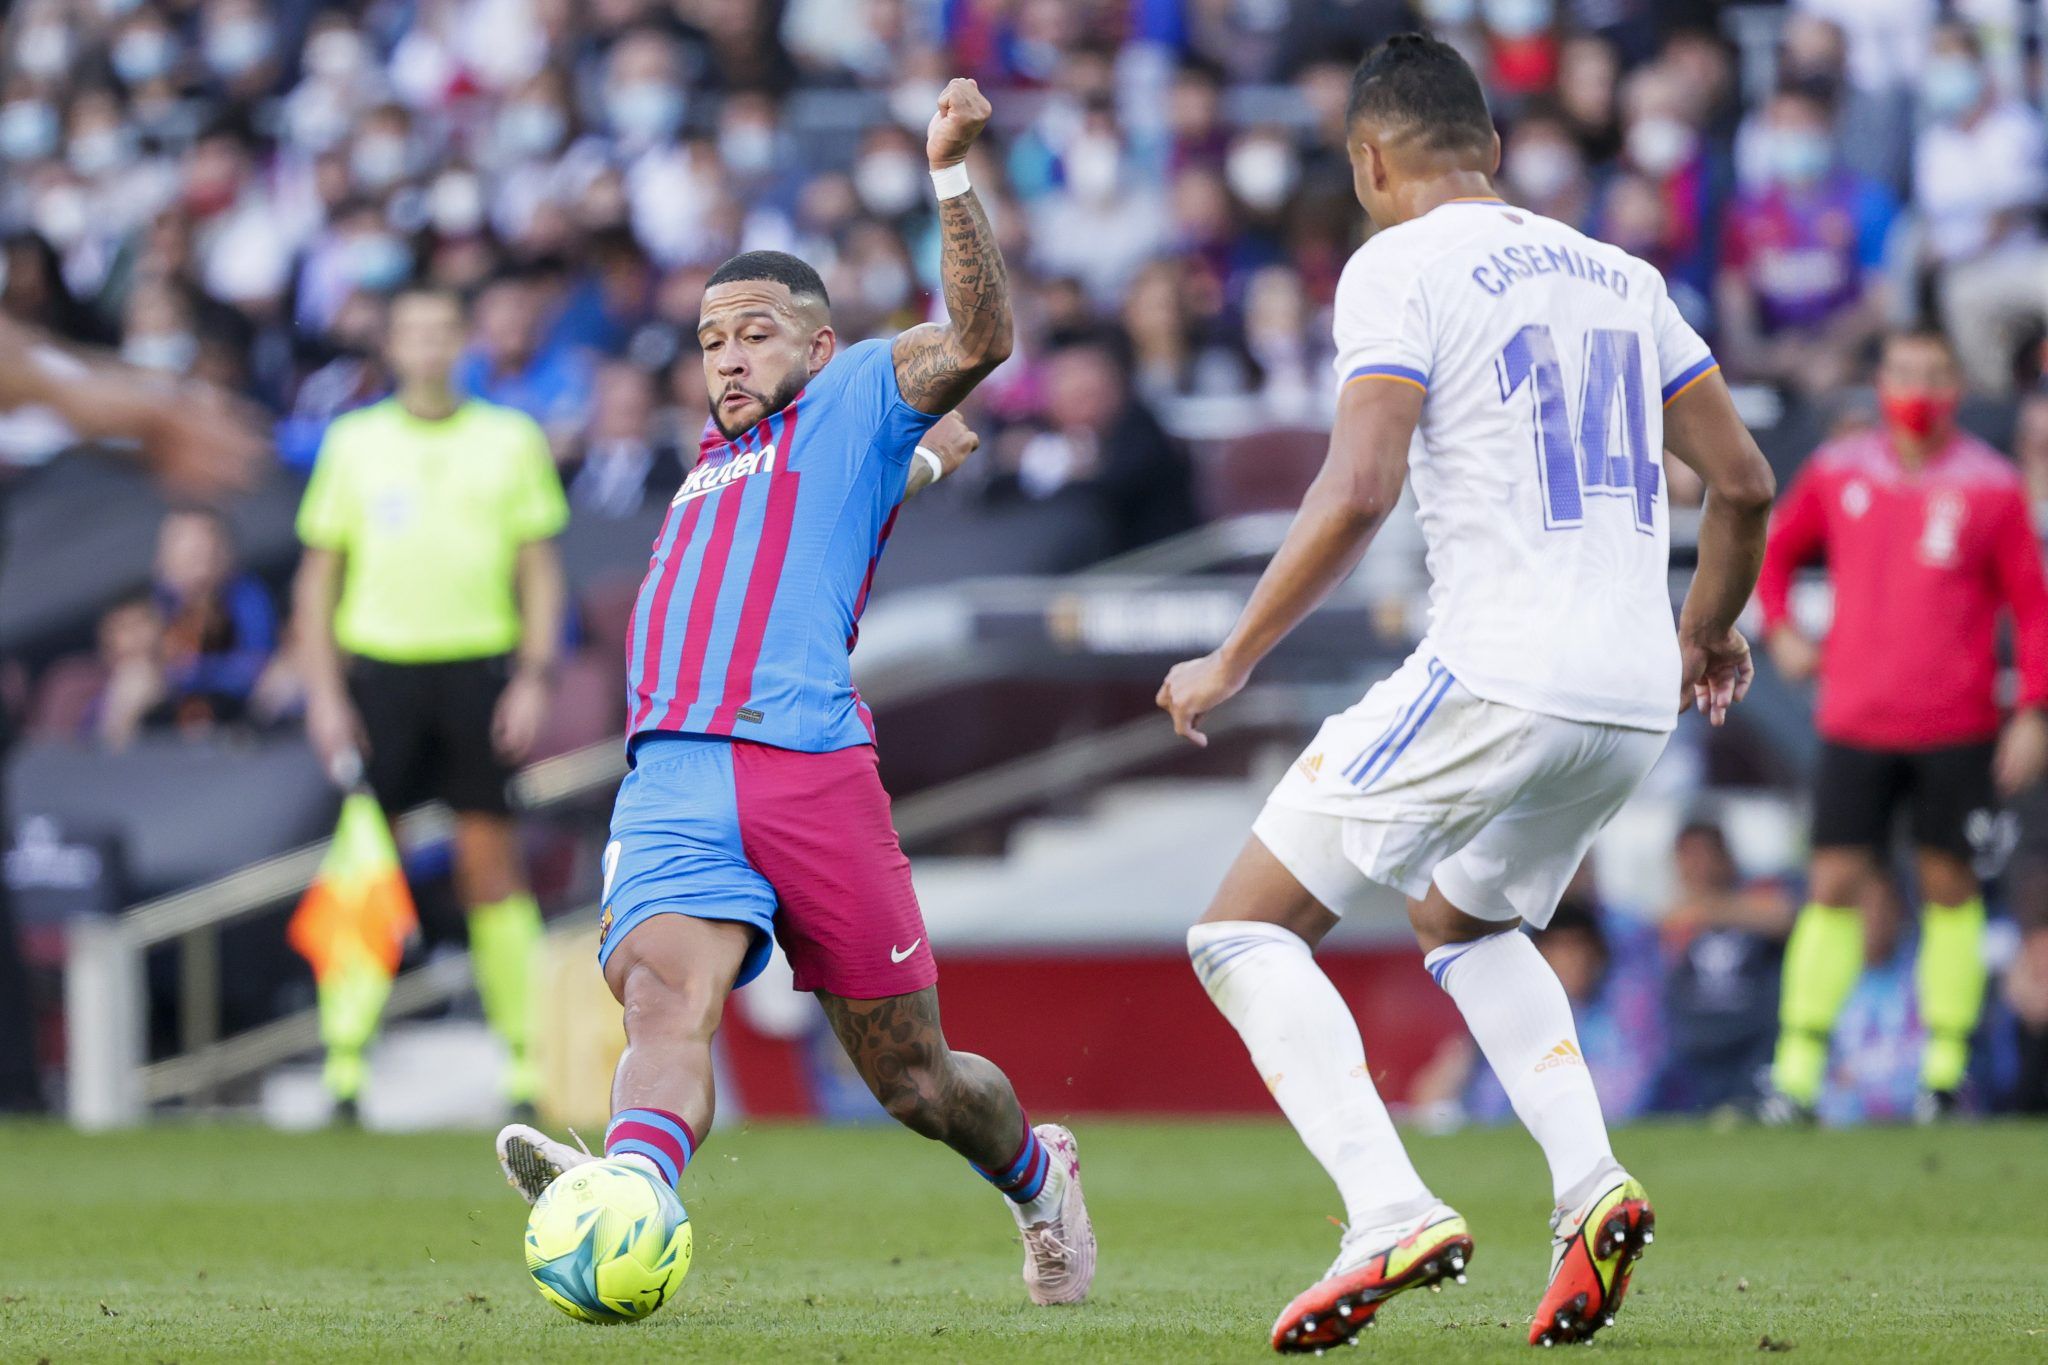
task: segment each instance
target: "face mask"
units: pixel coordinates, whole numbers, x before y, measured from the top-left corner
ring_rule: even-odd
[[[893,309],[903,303],[911,282],[909,271],[899,262],[891,259],[882,259],[868,265],[860,271],[858,288],[862,299],[869,307],[879,310]]]
[[[0,107],[0,157],[17,162],[38,160],[49,155],[55,148],[58,129],[56,115],[48,104],[34,100],[19,100]]]
[[[1766,148],[1768,169],[1772,178],[1782,184],[1803,187],[1815,184],[1825,176],[1833,161],[1832,144],[1823,134],[1803,130],[1785,130],[1772,133]]]
[[[1581,169],[1579,159],[1568,146],[1549,142],[1539,142],[1518,147],[1508,162],[1506,175],[1518,187],[1534,199],[1548,199],[1562,192],[1578,178]]]
[[[119,18],[130,14],[140,7],[142,0],[97,0],[97,9],[106,18]]]
[[[54,79],[65,74],[70,66],[71,44],[68,33],[64,28],[46,23],[24,30],[16,45],[15,56],[19,68],[27,74],[45,80]]]
[[[115,127],[99,129],[73,136],[67,150],[67,160],[76,173],[89,178],[97,177],[120,165],[128,158],[129,144],[125,129]]]
[[[1948,120],[1958,118],[1978,104],[1983,88],[1983,76],[1971,59],[1958,55],[1944,55],[1930,59],[1925,68],[1921,86],[1922,99],[1929,113],[1937,119]]]
[[[393,134],[371,134],[358,138],[351,152],[350,163],[352,176],[359,185],[372,190],[386,189],[404,177],[410,160],[409,148],[404,138]]]
[[[57,249],[66,251],[83,238],[90,221],[89,210],[83,193],[76,185],[62,184],[45,191],[34,204],[31,217],[36,230]]]
[[[1425,18],[1432,28],[1455,28],[1470,25],[1476,17],[1478,9],[1478,0],[1424,0],[1422,7]]]
[[[1488,28],[1498,36],[1511,39],[1521,39],[1533,36],[1549,28],[1554,18],[1554,5],[1551,0],[1484,0],[1482,8]]]
[[[313,152],[324,152],[339,144],[347,134],[351,120],[349,109],[327,86],[306,84],[292,95],[286,109],[286,131],[293,144]]]
[[[869,210],[886,217],[906,212],[919,202],[920,189],[918,165],[914,157],[906,153],[882,152],[865,155],[855,164],[853,179],[857,195]]]
[[[614,130],[627,139],[642,142],[658,142],[670,136],[681,124],[686,107],[682,91],[664,83],[649,81],[620,85],[608,93],[605,103],[607,115]]]
[[[217,74],[231,78],[245,74],[259,65],[269,56],[271,48],[271,33],[268,25],[259,20],[240,19],[227,21],[213,28],[206,37],[204,50],[207,63]]]
[[[449,173],[441,176],[434,182],[428,197],[427,214],[436,231],[445,236],[461,237],[473,234],[483,225],[485,213],[484,195],[477,178],[466,173]]]
[[[1879,399],[1882,415],[1888,426],[1914,437],[1923,439],[1947,427],[1952,423],[1960,402],[1960,394],[1954,391],[1899,390],[1879,387]]]
[[[183,374],[189,370],[197,355],[198,345],[195,335],[187,333],[172,333],[130,337],[122,343],[121,352],[122,359],[134,367],[166,373]]]
[[[721,161],[735,173],[745,176],[759,175],[771,169],[775,160],[776,146],[774,130],[761,124],[732,124],[719,135],[719,153]]]
[[[500,145],[517,157],[539,157],[551,153],[561,144],[566,132],[566,119],[561,110],[552,104],[535,101],[523,101],[508,105],[498,119],[497,132]]]
[[[1293,149],[1285,144],[1267,139],[1240,142],[1230,149],[1225,164],[1225,177],[1230,188],[1245,205],[1258,212],[1269,212],[1279,207],[1295,186],[1298,170]]]
[[[914,131],[924,131],[936,109],[936,102],[942,90],[940,85],[925,81],[912,80],[900,83],[891,90],[888,101],[891,116],[901,125]]]
[[[145,28],[134,30],[123,35],[112,46],[110,58],[116,73],[125,84],[134,85],[154,80],[167,72],[172,64],[174,53],[171,40],[162,30]]]
[[[354,239],[346,249],[347,273],[358,287],[375,292],[387,292],[403,282],[412,271],[411,253],[398,238],[384,233],[375,233]]]
[[[1676,119],[1660,116],[1652,116],[1639,121],[1628,129],[1625,146],[1629,158],[1639,169],[1652,176],[1661,177],[1672,173],[1693,154],[1697,138],[1693,129]]]
[[[343,29],[328,29],[316,36],[306,47],[305,60],[308,70],[319,77],[339,82],[345,82],[355,77],[364,67],[364,46],[359,34]]]
[[[1118,185],[1120,172],[1120,150],[1115,140],[1104,136],[1090,135],[1077,140],[1069,149],[1063,160],[1066,184],[1075,196],[1084,202],[1099,203],[1111,197]]]

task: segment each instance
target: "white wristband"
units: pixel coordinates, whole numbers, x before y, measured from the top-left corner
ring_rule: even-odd
[[[931,482],[935,483],[944,477],[945,471],[944,466],[938,455],[927,447],[920,445],[915,448],[914,457],[928,463],[931,473]]]
[[[937,198],[942,201],[965,194],[971,189],[966,166],[963,162],[930,172]]]

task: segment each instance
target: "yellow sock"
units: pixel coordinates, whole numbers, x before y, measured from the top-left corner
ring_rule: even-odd
[[[1914,975],[1919,1012],[1928,1034],[1923,1053],[1921,1077],[1924,1088],[1951,1092],[1959,1087],[1967,1070],[1970,1036],[1976,1027],[1985,995],[1987,976],[1983,953],[1986,913],[1981,897],[1957,906],[1927,905],[1924,909]]]
[[[1779,1092],[1809,1106],[1817,1100],[1825,1077],[1830,1033],[1861,972],[1863,963],[1863,921],[1859,910],[1811,903],[1801,911],[1785,951],[1780,1008],[1780,1033],[1772,1069],[1772,1083]]]
[[[525,1102],[533,1098],[534,1081],[529,1056],[533,1025],[534,986],[543,927],[537,904],[530,894],[520,893],[495,903],[471,909],[468,919],[473,974],[487,1021],[512,1053],[507,1088],[511,1099]]]
[[[317,985],[317,1002],[322,1042],[327,1052],[323,1078],[326,1087],[337,1100],[355,1099],[359,1094],[366,1072],[362,1053],[374,1037],[391,987],[391,977],[376,963],[366,958],[333,967]]]

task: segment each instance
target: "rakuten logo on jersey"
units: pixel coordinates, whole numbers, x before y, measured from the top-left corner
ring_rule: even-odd
[[[771,443],[760,450],[742,453],[718,465],[701,464],[690,472],[670,505],[676,506],[713,492],[758,473],[772,472],[776,456],[775,446]]]

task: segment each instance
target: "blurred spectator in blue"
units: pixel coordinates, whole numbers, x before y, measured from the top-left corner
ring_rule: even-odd
[[[1723,235],[1717,293],[1719,337],[1716,353],[1731,377],[1777,384],[1811,397],[1848,384],[1887,316],[1882,270],[1897,207],[1888,190],[1842,165],[1836,156],[1832,115],[1819,96],[1799,87],[1782,88],[1763,110],[1754,134],[1762,181],[1731,203]]]
[[[590,422],[561,468],[561,478],[573,512],[612,518],[632,516],[644,508],[665,504],[681,485],[684,469],[673,440],[657,438],[655,382],[644,370],[626,361],[608,361],[598,368]]]
[[[637,331],[652,320],[657,279],[652,263],[628,231],[614,229],[595,235],[587,247],[587,268],[571,281],[567,295],[548,328],[544,349],[559,352],[593,351],[610,357],[624,354]]]
[[[387,308],[385,295],[357,289],[346,296],[330,322],[323,339],[327,357],[299,383],[290,413],[278,423],[273,436],[282,462],[309,475],[329,424],[343,413],[377,400],[389,392],[392,382],[382,360],[382,342]]]
[[[1668,966],[1664,978],[1664,1022],[1670,1048],[1659,1085],[1659,1107],[1688,1111],[1745,1106],[1757,1097],[1759,1077],[1768,1069],[1775,1040],[1780,962],[1795,908],[1784,887],[1744,882],[1720,825],[1699,819],[1682,827],[1675,842],[1676,895],[1659,922]]]
[[[1558,1065],[1584,1065],[1593,1076],[1610,1122],[1625,1122],[1649,1111],[1663,1054],[1652,975],[1644,969],[1656,951],[1644,933],[1624,927],[1602,912],[1588,859],[1570,882],[1547,927],[1530,935],[1570,998],[1579,1037],[1579,1057],[1558,1056]],[[1435,1129],[1455,1128],[1465,1122],[1500,1123],[1512,1118],[1511,1102],[1463,1029],[1450,1036],[1416,1080],[1410,1096],[1421,1120]]]
[[[1627,176],[1613,184],[1596,212],[1592,233],[1640,254],[1664,274],[1674,303],[1693,324],[1704,327],[1710,315],[1710,293],[1717,254],[1716,227],[1726,192],[1727,173],[1722,156],[1707,135],[1705,95],[1690,86],[1681,70],[1666,58],[1632,72],[1624,85],[1625,131],[1621,164],[1655,192],[1659,211],[1655,238],[1632,246],[1620,237],[1638,225],[1629,219],[1641,206],[1614,202],[1632,182]]]
[[[1926,120],[1914,153],[1915,204],[1925,225],[1924,261],[1936,272],[1945,323],[1974,388],[2003,395],[2013,387],[2015,350],[2023,333],[2037,325],[2048,309],[2048,249],[2044,249],[2039,214],[2048,196],[2048,144],[2040,115],[2023,101],[2000,91],[1987,71],[1978,38],[1969,24],[1947,21],[1936,30],[1919,89]]]
[[[1835,1028],[1827,1079],[1816,1111],[1822,1123],[1832,1126],[1911,1119],[1920,1090],[1919,1071],[1925,1033],[1917,1014],[1914,983],[1914,943],[1901,931],[1905,921],[1897,891],[1889,878],[1871,878],[1864,908],[1866,966]]]
[[[543,426],[560,453],[587,421],[592,389],[591,365],[584,352],[568,346],[544,346],[542,282],[528,272],[505,272],[486,285],[475,303],[473,345],[456,372],[456,383],[462,392],[527,413]]]
[[[173,709],[172,721],[181,726],[240,719],[250,693],[277,645],[276,609],[261,582],[239,567],[230,529],[220,514],[209,509],[190,508],[170,511],[159,530],[152,595],[163,624],[166,700]]]

